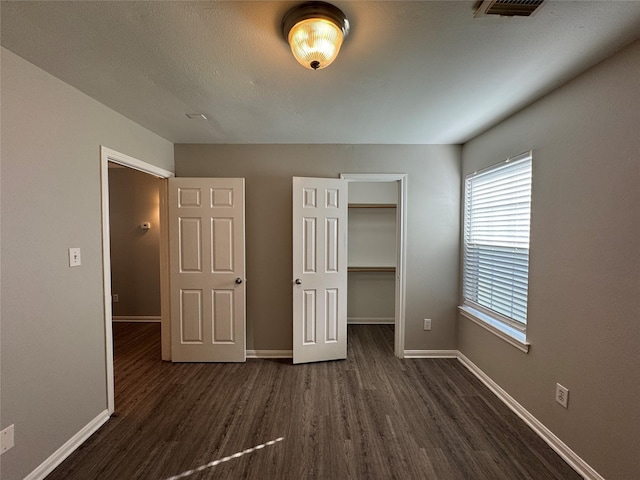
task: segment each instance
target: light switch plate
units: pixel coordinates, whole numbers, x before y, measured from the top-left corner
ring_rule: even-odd
[[[81,249],[79,248],[69,248],[69,266],[71,267],[80,266],[81,264]]]

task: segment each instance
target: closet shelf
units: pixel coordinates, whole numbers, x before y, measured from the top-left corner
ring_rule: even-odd
[[[397,208],[396,204],[384,204],[364,203],[349,203],[347,208],[393,208]]]
[[[385,272],[394,273],[396,269],[394,266],[349,266],[347,269],[348,272]]]

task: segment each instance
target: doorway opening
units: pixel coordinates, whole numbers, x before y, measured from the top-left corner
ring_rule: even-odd
[[[112,300],[112,322],[146,323],[161,322],[160,302],[160,246],[159,195],[162,180],[157,177],[122,165],[109,162],[109,208]]]
[[[406,226],[406,174],[341,174],[340,177],[349,181],[349,194],[348,305],[348,324],[394,324],[394,355],[400,358],[404,357],[405,272]]]
[[[107,390],[107,406],[109,414],[113,414],[115,409],[114,377],[113,338],[112,320],[113,316],[111,283],[112,279],[109,190],[109,166],[118,166],[130,168],[151,175],[160,179],[158,212],[159,226],[159,258],[160,305],[162,360],[170,359],[170,339],[168,301],[169,288],[168,283],[168,249],[165,225],[166,209],[166,179],[175,175],[171,172],[102,146],[101,151],[101,176],[103,268],[104,315],[105,321],[105,339]],[[148,222],[141,222],[140,230],[147,228],[142,223],[152,223]]]

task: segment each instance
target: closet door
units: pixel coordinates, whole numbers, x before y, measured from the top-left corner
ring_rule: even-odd
[[[347,228],[348,184],[346,180],[335,179],[293,177],[293,363],[303,363],[347,358]]]

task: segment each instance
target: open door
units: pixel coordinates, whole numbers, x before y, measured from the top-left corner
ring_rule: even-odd
[[[300,363],[345,359],[347,355],[347,225],[348,181],[340,179],[293,177],[293,364]]]
[[[169,182],[169,218],[172,362],[244,362],[246,358],[245,320],[245,238],[244,179],[200,178],[171,178]]]

